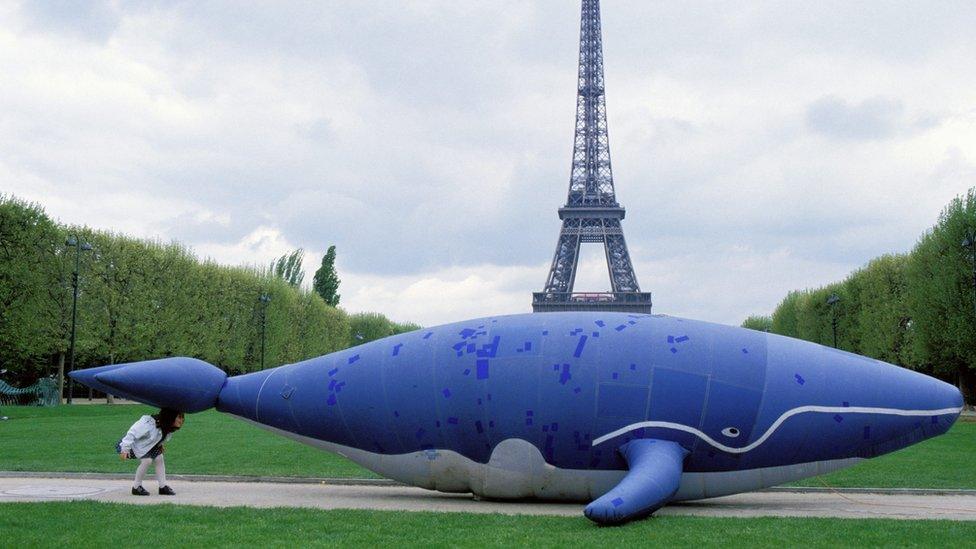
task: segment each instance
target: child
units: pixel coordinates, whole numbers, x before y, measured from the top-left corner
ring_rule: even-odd
[[[132,490],[133,495],[146,496],[150,493],[141,485],[151,463],[154,465],[155,473],[158,482],[160,495],[175,495],[174,491],[167,485],[165,476],[164,449],[163,444],[169,440],[174,432],[181,428],[184,422],[184,414],[175,410],[164,408],[154,415],[145,415],[132,425],[117,447],[121,460],[136,458],[142,460],[136,471],[134,484]]]

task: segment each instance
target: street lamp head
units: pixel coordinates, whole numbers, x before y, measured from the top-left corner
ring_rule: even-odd
[[[961,241],[961,247],[972,248],[976,247],[976,230],[971,228],[967,228],[965,232],[965,238]]]
[[[93,250],[93,246],[89,243],[84,241],[81,245],[81,250],[84,251],[89,251]]]
[[[827,304],[832,306],[839,302],[840,301],[840,297],[836,294],[832,294],[827,298],[826,302]]]
[[[73,247],[77,245],[77,241],[76,237],[72,236],[66,239],[65,244],[70,247]]]

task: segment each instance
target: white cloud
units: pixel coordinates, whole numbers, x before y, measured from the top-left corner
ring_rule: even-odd
[[[349,311],[378,311],[398,321],[411,321],[430,326],[467,318],[524,312],[531,312],[531,296],[525,290],[544,279],[546,266],[518,267],[484,264],[470,267],[455,267],[414,276],[381,276],[359,273],[340,271],[342,281],[340,306]]]
[[[889,137],[896,133],[904,123],[904,108],[900,101],[878,96],[866,99],[856,104],[850,104],[836,96],[826,96],[811,104],[807,110],[806,116],[807,126],[815,132],[834,138],[861,140],[881,139]]]
[[[269,264],[273,260],[293,250],[295,246],[287,241],[278,229],[266,226],[260,226],[237,242],[229,244],[222,244],[208,243],[196,246],[193,251],[199,258],[208,258],[223,264],[244,264],[262,267]]]
[[[565,200],[574,114],[578,8],[564,1],[465,3],[432,0],[406,3],[206,3],[91,2],[69,13],[49,2],[0,5],[0,191],[40,202],[58,219],[154,238],[183,240],[198,253],[230,264],[264,264],[291,248],[305,247],[312,266],[329,243],[338,247],[343,303],[350,310],[375,310],[428,324],[469,316],[528,310],[532,291],[541,290],[559,228],[555,209]],[[846,2],[757,5],[673,4],[623,0],[603,5],[610,139],[619,200],[629,209],[624,225],[641,286],[654,292],[658,311],[733,323],[771,308],[788,289],[831,282],[883,252],[907,251],[950,199],[972,185],[976,171],[976,38],[970,28],[976,9],[971,2],[879,6]],[[603,266],[592,260],[581,269],[578,290],[604,289]]]

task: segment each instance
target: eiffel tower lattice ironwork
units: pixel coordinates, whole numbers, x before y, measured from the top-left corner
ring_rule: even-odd
[[[651,313],[651,294],[640,290],[623,234],[621,223],[626,211],[616,200],[611,167],[606,112],[600,12],[599,0],[582,0],[582,7],[575,140],[567,204],[558,210],[562,225],[551,268],[544,291],[533,293],[533,312],[544,312],[574,310],[601,310]],[[611,284],[611,292],[587,293],[573,292],[582,243],[604,243]]]

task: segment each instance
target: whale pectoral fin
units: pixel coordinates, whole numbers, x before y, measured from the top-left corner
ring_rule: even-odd
[[[649,515],[667,503],[678,490],[682,473],[683,461],[689,452],[675,442],[653,439],[638,439],[626,443],[618,449],[628,464],[629,471],[621,481],[608,492],[587,505],[584,512],[587,518],[600,524],[618,524]]]

